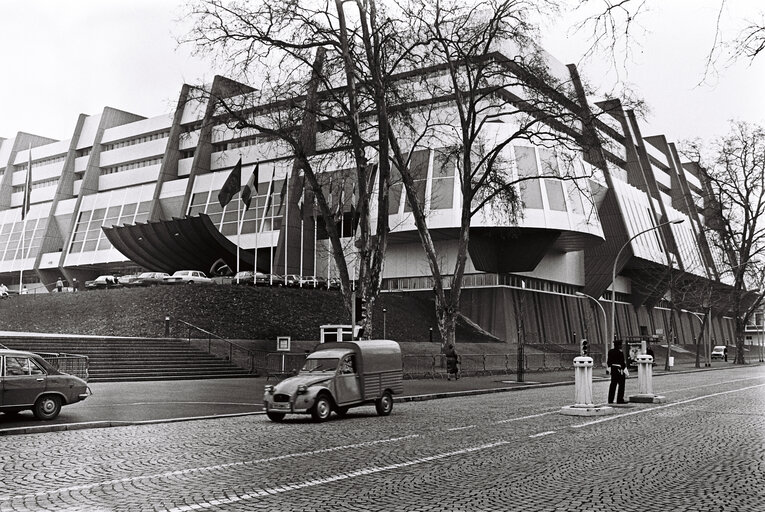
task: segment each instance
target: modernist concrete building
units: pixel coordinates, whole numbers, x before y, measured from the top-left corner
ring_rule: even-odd
[[[259,271],[329,276],[334,272],[325,235],[311,216],[288,222],[300,198],[281,193],[291,167],[291,156],[264,134],[229,128],[214,116],[214,103],[193,99],[191,86],[183,85],[176,111],[150,118],[108,107],[96,115],[80,115],[70,138],[62,141],[24,133],[0,140],[0,280],[14,290],[21,279],[30,290],[51,290],[58,276],[83,281],[104,273],[125,274],[143,270],[208,269],[219,257],[235,268],[238,245],[240,269],[251,269],[256,256]],[[549,59],[553,73],[572,84],[568,108],[585,113],[578,136],[599,142],[578,153],[567,163],[585,186],[547,178],[527,182],[518,190],[524,202],[523,215],[514,223],[495,219],[488,210],[474,218],[462,311],[465,316],[499,338],[514,343],[521,337],[528,343],[574,343],[586,335],[598,348],[604,344],[606,314],[614,292],[617,305],[616,333],[619,337],[673,334],[679,343],[692,343],[701,326],[693,316],[675,313],[666,305],[668,286],[659,276],[669,269],[692,283],[724,289],[718,270],[719,261],[704,236],[705,213],[697,208],[702,190],[699,170],[681,163],[675,145],[661,135],[644,136],[635,115],[613,100],[596,100],[585,95],[575,68]],[[430,225],[439,231],[438,250],[447,261],[455,255],[454,230],[459,224],[460,189],[454,162],[435,147],[416,152],[413,159]],[[384,286],[387,291],[429,292],[432,282],[400,182],[390,191],[390,244],[385,263]],[[560,152],[518,140],[504,154],[514,176],[534,176],[563,165]],[[259,190],[238,231],[239,198],[221,208],[217,193],[241,157],[243,183],[259,164]],[[353,196],[351,167],[341,163],[332,171],[335,201]],[[721,311],[713,311],[712,337],[716,343],[734,339],[731,320]],[[348,246],[347,261],[354,262],[349,200],[340,226]],[[217,76],[211,90],[235,94],[252,89]],[[22,221],[23,185],[31,161],[31,209]],[[601,300],[603,312],[584,295]],[[614,265],[618,276],[612,284]]]

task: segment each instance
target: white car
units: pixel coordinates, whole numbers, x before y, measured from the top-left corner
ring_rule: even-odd
[[[711,353],[711,359],[721,359],[727,361],[727,346],[715,346]]]
[[[191,270],[180,270],[175,272],[172,276],[164,277],[162,282],[165,284],[213,284],[213,280],[207,277],[205,273],[201,271]]]

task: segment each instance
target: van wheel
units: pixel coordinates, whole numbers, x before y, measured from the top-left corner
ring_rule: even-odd
[[[347,415],[349,408],[350,407],[338,407],[336,410],[336,414],[340,417],[344,417]]]
[[[311,410],[311,415],[314,421],[320,422],[324,421],[328,419],[330,415],[332,410],[332,406],[330,401],[326,395],[320,395],[316,400],[315,404]]]
[[[38,399],[35,404],[33,410],[35,417],[41,420],[51,420],[57,417],[61,409],[61,398],[55,395],[46,395],[39,398]]]
[[[281,413],[268,411],[266,414],[269,419],[274,422],[280,422],[284,419],[285,415],[285,413]]]
[[[375,405],[378,415],[382,416],[386,416],[390,414],[392,410],[393,406],[393,402],[391,394],[389,391],[386,391],[381,398],[376,401]]]

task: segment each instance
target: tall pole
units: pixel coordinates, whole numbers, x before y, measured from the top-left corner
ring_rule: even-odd
[[[611,321],[610,323],[611,341],[616,340],[615,323],[615,309],[616,303],[615,299],[616,289],[616,267],[622,252],[634,239],[646,233],[660,228],[669,224],[679,224],[685,221],[683,219],[674,219],[676,220],[666,221],[650,228],[644,230],[634,235],[624,243],[618,252],[614,261],[612,270],[611,295]]]
[[[700,322],[702,331],[700,331],[698,342],[700,344],[702,343],[703,337],[704,320],[702,319],[701,314],[685,309],[681,309],[681,312],[687,313],[692,315],[697,318]],[[705,355],[705,360],[706,358],[706,353]]]
[[[605,310],[599,300],[589,295],[582,292],[576,292],[575,295],[579,297],[585,297],[591,299],[600,309],[602,313],[603,317],[603,333],[602,333],[604,348],[603,356],[602,365],[607,368],[606,359],[609,347],[609,343],[607,329],[607,316]]]

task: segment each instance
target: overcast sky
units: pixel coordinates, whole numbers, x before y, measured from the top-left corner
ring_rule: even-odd
[[[172,111],[183,83],[210,80],[215,73],[202,59],[192,57],[188,48],[178,48],[175,37],[185,32],[177,21],[183,14],[178,0],[141,0],[119,1],[89,0],[1,0],[0,5],[0,60],[5,71],[0,80],[0,137],[14,137],[18,130],[58,139],[70,138],[79,113],[98,114],[106,105],[151,118]],[[647,0],[653,9],[640,18],[644,31],[638,28],[631,58],[622,68],[619,76],[647,101],[651,111],[643,127],[643,135],[663,133],[675,141],[698,137],[708,139],[725,132],[729,118],[765,124],[765,55],[752,65],[742,61],[699,86],[704,72],[705,58],[713,42],[719,0]],[[559,24],[545,27],[542,44],[563,63],[578,63],[585,48],[584,35],[568,31],[572,16],[563,15]],[[580,71],[588,81],[603,91],[612,90],[616,77],[608,71],[608,57],[602,56],[580,65]],[[724,28],[732,28],[761,9],[758,0],[735,0],[724,13]]]

